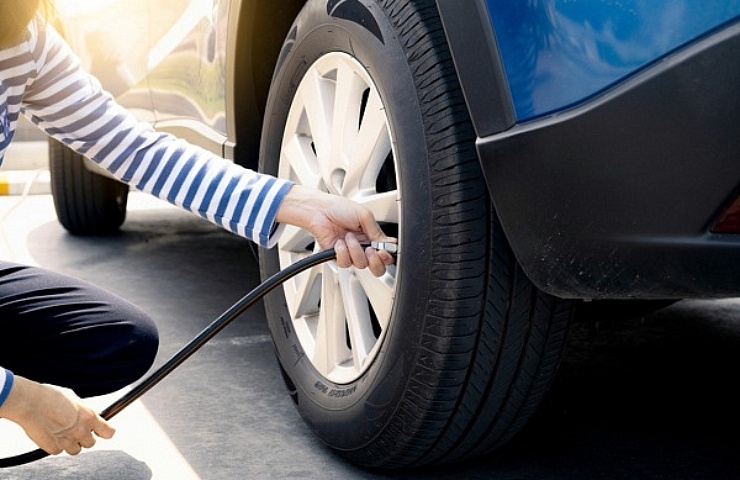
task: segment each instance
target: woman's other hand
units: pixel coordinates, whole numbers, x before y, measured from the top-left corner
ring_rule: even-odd
[[[15,381],[8,397],[0,408],[0,416],[18,424],[23,428],[30,439],[46,452],[53,455],[65,452],[71,455],[76,455],[84,448],[91,448],[96,442],[95,436],[109,440],[115,432],[114,428],[94,411],[82,405],[77,397],[50,386],[38,383],[15,375]]]

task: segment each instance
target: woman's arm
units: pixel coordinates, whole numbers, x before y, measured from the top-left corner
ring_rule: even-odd
[[[53,28],[33,22],[30,48],[34,69],[23,98],[24,113],[44,131],[73,149],[98,163],[119,179],[142,191],[149,193],[201,216],[237,234],[248,238],[266,247],[272,246],[276,241],[275,218],[278,207],[290,187],[290,182],[248,170],[173,136],[154,131],[149,124],[139,121],[103,90],[97,80],[82,69],[77,58]]]
[[[373,248],[363,251],[359,242],[386,239],[369,210],[347,199],[296,186],[287,181],[245,169],[177,138],[156,132],[148,124],[138,121],[102,89],[98,81],[82,69],[77,59],[63,40],[51,27],[38,27],[38,45],[33,49],[37,72],[24,98],[25,108],[35,123],[49,134],[97,162],[123,181],[193,212],[229,230],[267,247],[274,246],[281,231],[281,222],[308,229],[325,249],[334,246],[337,251],[337,263],[341,266],[369,267],[374,274],[380,275],[394,258],[386,252],[377,255]]]

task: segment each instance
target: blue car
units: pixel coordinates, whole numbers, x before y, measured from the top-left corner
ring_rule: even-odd
[[[325,264],[292,279],[265,302],[282,379],[301,416],[326,445],[360,466],[390,468],[456,462],[489,452],[511,441],[537,409],[556,373],[573,313],[584,308],[592,315],[658,307],[680,299],[738,296],[740,282],[740,2],[617,0],[237,0],[147,2],[136,0],[120,10],[143,15],[129,32],[142,31],[113,49],[100,47],[118,40],[112,27],[84,36],[91,20],[66,29],[74,47],[123,104],[159,129],[171,131],[243,165],[358,201],[371,208],[387,233],[398,238],[397,263],[382,277]],[[86,160],[56,144],[52,149],[52,173],[60,219],[72,233],[109,232],[124,221],[127,188],[88,170]],[[308,232],[288,228],[274,249],[259,252],[259,264],[265,278],[319,248]],[[121,2],[111,0],[88,14],[104,14]],[[90,55],[92,44],[106,51],[105,62]],[[72,194],[81,188],[92,194],[85,198]],[[91,211],[91,201],[111,209]]]

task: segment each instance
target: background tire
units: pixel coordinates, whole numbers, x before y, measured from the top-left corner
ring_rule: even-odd
[[[444,463],[480,455],[505,443],[521,429],[541,401],[553,378],[562,353],[573,305],[544,294],[529,282],[511,253],[487,194],[474,144],[475,137],[453,67],[434,1],[309,0],[297,19],[281,53],[267,105],[259,169],[369,204],[386,232],[399,238],[397,266],[375,284],[358,271],[344,273],[326,265],[295,280],[302,283],[273,292],[266,301],[266,309],[285,383],[303,419],[326,444],[360,466],[389,468]],[[389,134],[388,156],[370,180],[350,162],[342,168],[335,149],[347,149],[345,157],[352,158],[360,146],[349,141],[366,120],[376,91],[381,100]],[[262,277],[267,277],[298,257],[308,255],[316,246],[292,230],[277,248],[260,253]],[[372,327],[376,343],[367,348],[366,364],[357,366],[356,343],[351,333],[364,297],[377,318]],[[343,84],[345,63],[358,78],[369,77],[367,93],[355,98],[361,124],[331,117],[351,98]],[[334,319],[334,348],[351,351],[345,366],[315,358],[326,318]],[[379,199],[391,193],[397,197],[397,211]],[[378,300],[377,288],[386,288],[389,305]],[[325,132],[340,132],[336,138],[322,138]],[[317,96],[325,108],[316,115]],[[344,308],[344,321],[337,321],[337,311]],[[322,131],[320,119],[331,126]],[[346,182],[356,178],[360,186]]]
[[[125,184],[104,176],[92,172],[85,167],[83,157],[56,140],[49,139],[49,151],[51,190],[58,219],[65,229],[75,235],[87,235],[115,233],[125,220],[129,187]]]

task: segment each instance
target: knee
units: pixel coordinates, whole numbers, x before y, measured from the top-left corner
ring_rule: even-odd
[[[99,343],[100,348],[96,355],[99,361],[98,367],[91,367],[93,371],[88,380],[80,382],[75,390],[80,397],[94,396],[109,393],[134,383],[147,373],[153,364],[158,351],[159,341],[158,329],[151,316],[136,308],[127,310],[124,320],[116,322],[115,325]]]
[[[129,363],[129,371],[133,381],[141,377],[151,368],[157,354],[159,345],[159,335],[157,327],[154,321],[149,315],[141,310],[138,315],[127,318],[131,326],[131,332],[129,336],[127,352],[125,356]]]

